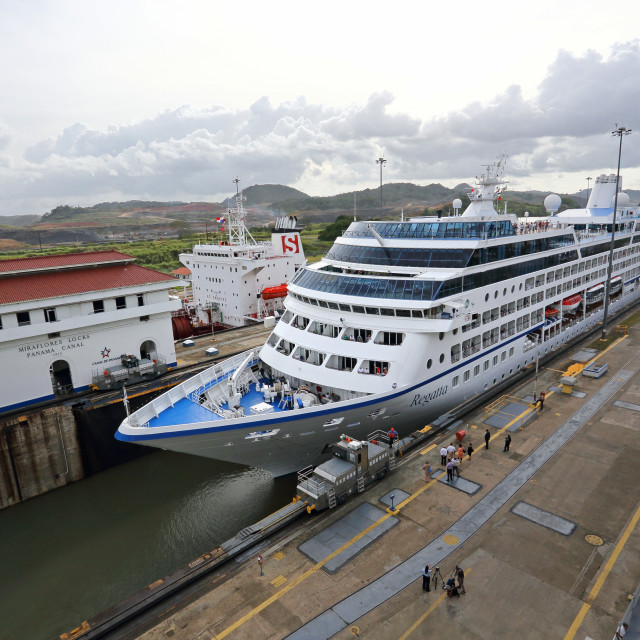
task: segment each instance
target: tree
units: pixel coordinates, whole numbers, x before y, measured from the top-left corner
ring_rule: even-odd
[[[318,234],[318,239],[322,241],[334,241],[339,236],[348,228],[352,221],[352,217],[342,215],[337,217],[334,223],[327,225],[327,227]]]

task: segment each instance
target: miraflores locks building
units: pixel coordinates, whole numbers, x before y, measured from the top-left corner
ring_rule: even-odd
[[[176,357],[171,324],[171,312],[180,308],[180,301],[169,298],[168,290],[176,285],[176,279],[157,271],[136,265],[132,256],[112,250],[95,252],[0,260],[0,412],[84,390],[99,376],[120,364],[122,355],[132,355],[145,362],[175,366]]]

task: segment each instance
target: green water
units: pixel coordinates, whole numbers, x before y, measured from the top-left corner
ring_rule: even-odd
[[[101,473],[82,481],[7,509],[0,511],[0,637],[52,640],[136,591],[162,577],[233,536],[236,532],[289,502],[295,491],[295,476],[274,479],[267,472],[181,454],[158,452]]]

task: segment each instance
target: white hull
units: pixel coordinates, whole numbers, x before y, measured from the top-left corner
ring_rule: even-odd
[[[277,476],[293,473],[309,465],[316,465],[326,458],[324,447],[333,442],[343,433],[358,439],[363,439],[376,430],[388,431],[392,425],[402,436],[424,426],[434,419],[474,396],[491,395],[491,389],[510,377],[510,373],[535,363],[536,355],[542,358],[565,344],[579,340],[586,331],[595,327],[602,320],[602,309],[540,346],[523,352],[526,336],[538,326],[509,342],[519,356],[491,368],[489,377],[480,376],[473,384],[451,389],[448,382],[457,369],[469,366],[473,359],[410,388],[363,398],[264,416],[250,416],[230,420],[181,425],[165,429],[166,437],[154,432],[152,440],[141,437],[140,428],[120,427],[117,438],[163,449],[262,468]],[[640,298],[640,286],[610,305],[611,313]],[[277,429],[277,434],[252,437],[248,434]],[[342,419],[338,424],[324,426],[331,419]],[[476,361],[486,358],[490,351],[478,354]],[[505,348],[503,343],[495,350]]]

